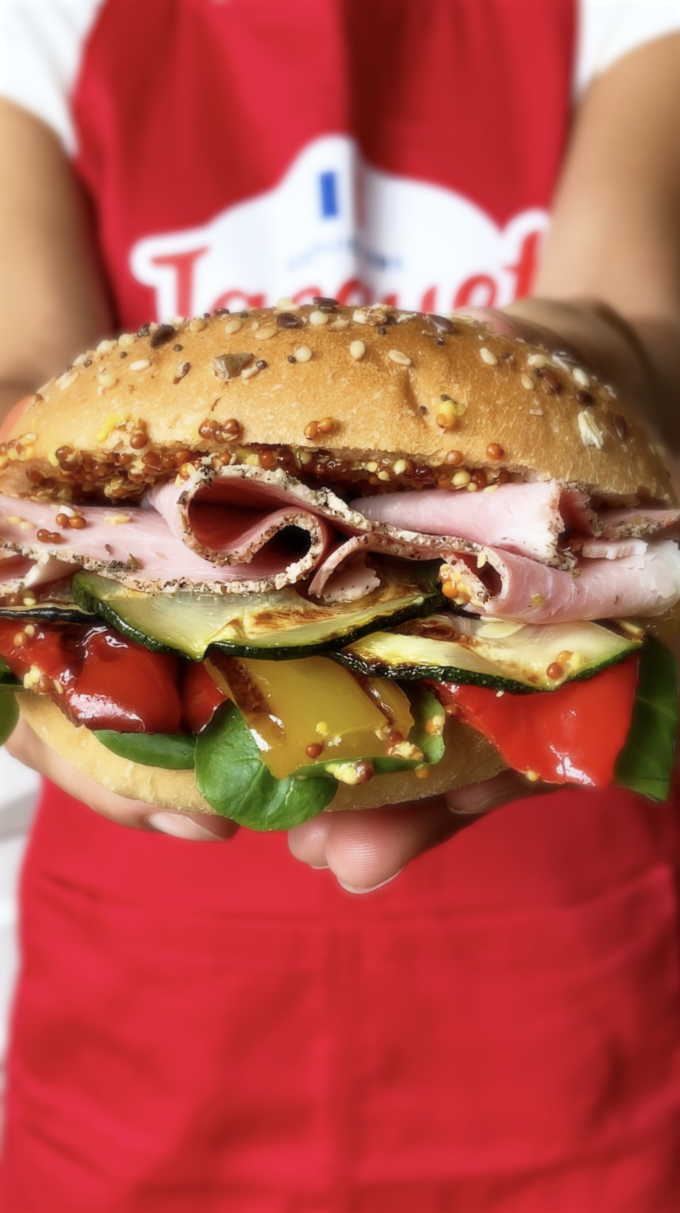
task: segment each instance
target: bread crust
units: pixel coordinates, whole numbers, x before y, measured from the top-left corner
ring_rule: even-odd
[[[214,810],[197,790],[193,770],[176,771],[143,766],[114,754],[101,744],[90,730],[72,724],[48,696],[25,692],[17,696],[21,712],[34,732],[53,750],[80,772],[112,792],[162,808],[194,813],[199,812],[214,814]],[[442,761],[430,769],[429,778],[424,780],[409,772],[377,776],[368,783],[352,788],[342,784],[329,808],[333,810],[370,808],[422,799],[490,778],[505,768],[502,758],[486,739],[458,720],[448,719],[447,724],[447,749]]]
[[[169,336],[158,345],[159,325],[145,335],[126,335],[102,345],[43,387],[5,437],[19,440],[21,453],[0,472],[0,490],[36,492],[25,471],[38,467],[58,482],[62,475],[54,453],[65,444],[83,452],[111,451],[140,455],[129,443],[135,419],[145,422],[150,447],[212,451],[225,449],[199,435],[199,428],[208,418],[221,425],[233,418],[241,424],[241,444],[277,444],[312,450],[321,448],[356,457],[376,454],[438,466],[452,449],[461,451],[465,467],[504,467],[523,478],[564,479],[612,501],[642,499],[669,503],[674,500],[660,451],[641,426],[634,409],[586,372],[530,344],[494,334],[488,326],[454,319],[452,331],[443,331],[431,317],[392,309],[339,307],[328,313],[304,306],[292,313],[298,327],[281,326],[278,309],[257,309],[238,316],[223,315],[175,324]],[[437,423],[443,395],[465,409],[448,430]],[[304,434],[311,421],[331,417],[333,430],[310,439]],[[213,360],[225,356],[232,376],[225,381],[216,373]],[[240,372],[235,355],[252,355]]]

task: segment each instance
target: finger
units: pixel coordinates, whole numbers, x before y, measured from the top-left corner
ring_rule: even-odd
[[[182,814],[178,812],[159,812],[157,807],[107,790],[82,774],[48,747],[30,727],[24,718],[21,717],[6,747],[10,754],[55,783],[64,791],[111,821],[133,829],[157,831],[192,840],[217,840],[230,837],[239,829],[235,822],[208,814]]]
[[[316,817],[290,829],[288,833],[288,845],[293,856],[297,859],[313,868],[320,869],[329,867],[326,857],[326,849],[332,818],[335,814],[323,812]]]
[[[329,812],[290,831],[289,846],[295,858],[315,866],[327,865],[343,887],[355,893],[369,892],[393,879],[407,863],[426,850],[456,833],[461,827],[449,811],[442,797],[402,806],[370,810]]]
[[[445,794],[445,799],[450,812],[463,816],[479,816],[518,799],[523,799],[536,795],[558,790],[557,786],[529,780],[515,771],[507,770],[492,778],[481,783],[460,788]]]
[[[584,359],[584,351],[581,343],[570,339],[547,323],[542,322],[533,316],[529,318],[513,314],[509,311],[492,308],[470,307],[461,310],[456,314],[465,315],[490,325],[495,333],[513,339],[521,339],[533,345],[539,346],[569,361],[583,363]],[[553,320],[551,313],[547,318]],[[540,316],[546,319],[541,311]]]

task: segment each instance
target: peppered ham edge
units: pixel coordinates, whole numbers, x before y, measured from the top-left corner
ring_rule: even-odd
[[[98,506],[70,507],[0,495],[0,584],[7,595],[69,575],[79,567],[99,572],[134,589],[156,593],[190,589],[198,593],[262,592],[307,580],[310,595],[343,601],[362,597],[378,584],[381,553],[416,560],[441,559],[445,593],[467,611],[534,623],[659,614],[680,602],[680,551],[669,536],[680,524],[680,510],[649,508],[593,510],[585,492],[557,481],[505,484],[483,493],[403,492],[357,499],[348,506],[331,488],[311,489],[284,472],[229,465],[216,474],[210,469],[198,469],[188,480],[164,482],[151,488],[141,508]]]

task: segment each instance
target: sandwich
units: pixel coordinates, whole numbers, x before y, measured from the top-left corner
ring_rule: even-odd
[[[255,829],[285,829],[323,810],[408,802],[481,781],[510,766],[534,780],[602,787],[613,782],[664,800],[671,775],[678,695],[675,662],[662,641],[675,631],[680,601],[679,513],[659,449],[625,400],[580,365],[464,316],[425,315],[381,305],[352,308],[320,297],[307,307],[282,299],[276,307],[153,323],[100,343],[14,409],[0,440],[0,705],[5,736],[20,712],[46,744],[107,789],[169,809],[222,813]]]

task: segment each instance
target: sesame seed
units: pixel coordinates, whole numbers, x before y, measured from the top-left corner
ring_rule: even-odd
[[[582,443],[585,446],[592,446],[599,450],[603,448],[604,436],[603,432],[600,428],[590,412],[580,411],[577,416],[577,420]]]
[[[123,349],[129,349],[135,342],[135,335],[128,333],[122,333],[118,340],[119,346]]]
[[[548,359],[544,354],[531,354],[527,359],[527,364],[532,367],[537,368],[541,368],[547,365]]]
[[[225,332],[229,334],[234,334],[239,332],[242,327],[242,320],[235,317],[229,320],[225,326]]]
[[[384,308],[380,306],[374,305],[356,309],[353,314],[353,318],[355,322],[376,327],[385,324],[388,320],[388,315]]]
[[[146,369],[151,365],[149,360],[142,359],[135,361],[129,365],[129,371],[140,371]]]
[[[288,297],[282,297],[275,305],[275,309],[278,311],[299,311],[301,306]]]
[[[535,381],[527,374],[522,372],[521,378],[521,382],[524,388],[528,390],[535,390]]]
[[[539,408],[533,408],[528,410],[531,415],[540,417],[544,416],[543,410]]]
[[[349,347],[349,351],[352,358],[357,361],[362,359],[366,352],[366,346],[361,340],[354,340]]]
[[[295,361],[302,363],[307,362],[312,358],[312,352],[310,348],[305,346],[303,346],[294,351]]]
[[[259,329],[258,334],[258,339],[263,340],[268,340],[274,337],[277,332],[277,326],[266,326]]]
[[[399,365],[408,366],[412,365],[412,360],[407,355],[400,351],[392,349],[388,351],[388,357],[394,362]]]
[[[494,353],[486,347],[480,347],[480,356],[485,363],[489,365],[497,365],[498,359]]]
[[[59,386],[60,390],[65,390],[77,381],[78,377],[78,372],[76,371],[64,378],[59,382]]]
[[[445,317],[435,314],[429,314],[428,318],[433,327],[440,332],[449,333],[453,332],[454,326],[451,320]]]
[[[173,325],[165,323],[154,328],[151,336],[150,343],[151,348],[155,349],[165,344],[175,336],[176,331]],[[204,322],[198,322],[203,324],[204,327]]]
[[[258,374],[260,368],[258,366],[256,362],[255,364],[246,368],[241,371],[241,378],[246,381],[255,375]]]
[[[99,373],[99,385],[105,388],[110,388],[116,385],[117,380],[115,376],[108,372],[103,371]]]
[[[580,386],[587,389],[590,385],[590,380],[583,368],[577,366],[572,369],[573,377]]]
[[[317,310],[310,314],[309,321],[313,326],[321,326],[327,324],[329,319],[329,315],[321,311]]]
[[[96,352],[105,354],[110,352],[115,348],[117,343],[115,340],[105,339],[100,342],[96,348]]]
[[[342,317],[338,317],[332,321],[329,326],[331,330],[339,331],[344,330],[349,327],[349,320]]]
[[[562,390],[562,384],[552,370],[548,368],[543,370],[542,379],[544,390],[547,394],[559,394]]]
[[[196,317],[190,321],[188,327],[190,332],[199,332],[205,329],[206,325],[206,320],[202,317]]]

